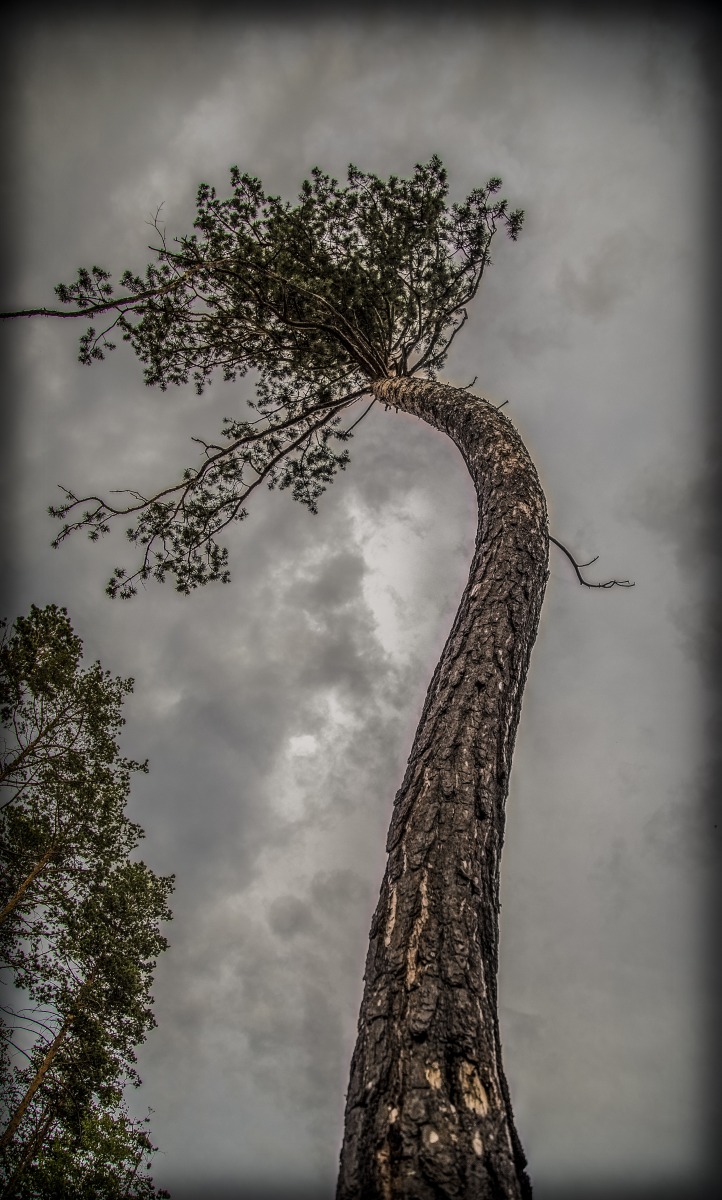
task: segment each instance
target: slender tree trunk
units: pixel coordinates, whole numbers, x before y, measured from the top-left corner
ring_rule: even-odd
[[[21,1179],[38,1154],[44,1143],[55,1119],[55,1115],[52,1110],[44,1116],[35,1132],[25,1147],[20,1161],[7,1185],[0,1195],[1,1200],[11,1200],[17,1194],[17,1187]]]
[[[48,725],[41,728],[35,738],[19,751],[15,758],[8,762],[0,771],[0,784],[4,784],[12,774],[25,759],[37,746],[39,742],[51,732],[68,712],[72,706],[71,700],[51,720]],[[2,807],[11,802],[7,801]]]
[[[65,1018],[58,1032],[50,1044],[37,1071],[24,1096],[0,1138],[0,1150],[4,1149],[12,1140],[36,1092],[43,1083],[46,1075],[63,1043],[71,1030],[72,1024],[85,1001],[85,997],[96,977],[95,970],[79,988],[72,1010]]]
[[[50,1045],[40,1065],[23,1098],[17,1108],[0,1139],[0,1150],[5,1148],[12,1140],[28,1107],[38,1089],[41,1085],[55,1057],[69,1033],[73,1019],[72,1013],[66,1019]]]
[[[536,635],[547,576],[548,539],[545,501],[535,468],[512,422],[484,400],[444,385],[404,378],[375,381],[372,390],[379,400],[421,418],[453,438],[468,465],[478,496],[479,524],[470,575],[450,635],[430,686],[402,786],[396,797],[387,844],[389,860],[371,930],[357,1042],[352,1061],[337,1200],[521,1200],[532,1195],[502,1065],[497,1009],[499,869],[511,759],[530,654]]]
[[[53,842],[44,853],[35,866],[18,888],[14,895],[3,908],[0,912],[0,927],[8,917],[9,917],[20,902],[28,889],[42,871],[58,848],[57,842]]]

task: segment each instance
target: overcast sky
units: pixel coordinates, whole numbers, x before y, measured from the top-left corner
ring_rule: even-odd
[[[290,199],[316,163],[342,179],[349,161],[381,175],[405,174],[437,152],[448,167],[453,200],[498,173],[511,204],[528,212],[520,242],[500,244],[446,375],[506,407],[535,459],[548,497],[552,532],[584,560],[600,554],[596,578],[634,578],[634,590],[584,591],[552,546],[550,582],[524,700],[511,784],[502,877],[501,1026],[514,1107],[538,1200],[624,1180],[656,1185],[695,1177],[704,1153],[704,882],[719,851],[719,834],[705,805],[703,575],[705,443],[700,280],[707,90],[700,68],[701,27],[648,20],[495,19],[252,20],[239,16],[142,18],[136,10],[119,22],[44,18],[17,31],[11,104],[17,186],[11,307],[52,303],[52,286],[85,265],[142,270],[157,206],[170,235],[190,231],[196,185],[206,179],[224,193],[231,162]],[[383,872],[386,829],[428,683],[465,583],[475,534],[474,491],[454,445],[410,417],[374,409],[354,434],[350,467],[327,492],[314,519],[285,493],[255,494],[250,518],[229,536],[233,580],[184,598],[156,584],[129,603],[105,599],[104,582],[126,553],[122,535],[49,550],[57,482],[82,491],[165,484],[195,458],[191,435],[215,438],[224,416],[243,416],[250,384],[214,385],[200,401],[190,389],[150,392],[125,346],[92,370],[76,364],[76,326],[41,322],[2,328],[7,388],[17,415],[10,514],[11,615],[51,601],[66,606],[90,658],[136,680],[122,748],[152,767],[135,785],[130,811],[148,832],[142,854],[157,872],[177,874],[170,948],[156,973],[156,1029],[139,1055],[144,1087],[133,1103],[154,1108],[155,1180],[184,1200],[233,1184],[245,1198],[261,1188],[331,1200],[369,926]]]

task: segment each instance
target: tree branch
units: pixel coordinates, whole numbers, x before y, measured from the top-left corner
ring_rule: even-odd
[[[581,569],[591,565],[598,560],[598,555],[585,564],[578,564],[568,549],[559,541],[549,533],[549,541],[553,542],[567,557],[573,566],[580,584],[589,588],[607,589],[614,586],[627,587],[635,586],[634,582],[630,581],[619,581],[614,579],[599,583],[591,583],[584,579],[581,573]]]
[[[376,402],[375,397],[364,411],[350,427],[342,433],[346,436],[349,435],[354,428],[361,422]]]

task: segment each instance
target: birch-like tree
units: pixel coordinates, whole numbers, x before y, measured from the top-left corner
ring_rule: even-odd
[[[50,604],[4,627],[0,650],[0,714],[3,730],[0,778],[0,840],[3,868],[0,877],[0,975],[7,986],[2,1011],[0,1102],[6,1113],[0,1135],[2,1197],[138,1197],[156,1195],[144,1162],[154,1150],[144,1126],[128,1116],[123,1087],[138,1084],[135,1049],[155,1023],[149,991],[157,957],[167,946],[158,924],[171,918],[167,902],[173,883],[130,857],[144,832],[125,815],[132,773],[148,766],[121,757],[118,744],[123,699],[132,689],[132,680],[113,677],[97,663],[82,669],[82,646],[64,610]]]
[[[0,947],[7,957],[20,929],[26,941],[33,938],[33,913],[41,910],[44,932],[58,921],[111,865],[125,857],[143,835],[142,828],[128,820],[125,811],[133,772],[146,771],[148,765],[121,757],[118,744],[124,698],[132,691],[133,679],[114,678],[97,663],[82,669],[82,642],[74,633],[66,611],[51,604],[42,609],[33,605],[28,615],[19,617],[10,629],[4,620],[0,625],[0,721],[3,725],[0,752],[0,829],[3,847],[3,874],[0,883]]]
[[[446,172],[437,156],[406,178],[381,179],[350,166],[345,186],[315,168],[294,204],[266,194],[259,180],[232,167],[230,195],[223,199],[206,183],[199,188],[194,232],[169,242],[157,221],[155,257],[142,276],[126,270],[117,287],[105,268],[81,269],[74,283],[56,288],[61,308],[27,310],[8,315],[91,319],[80,341],[81,362],[101,360],[119,338],[128,342],[144,366],[146,383],[163,388],[192,381],[200,394],[216,372],[229,382],[252,372],[256,391],[247,416],[233,414],[215,439],[198,438],[200,458],[150,495],[129,491],[124,503],[68,491],[52,513],[63,522],[55,544],[82,528],[95,541],[120,520],[139,555],[130,566],[118,565],[107,586],[110,596],[131,597],[141,581],[172,577],[180,592],[230,577],[224,531],[247,516],[249,498],[260,485],[287,489],[312,511],[337,471],[348,466],[351,431],[375,402],[411,413],[454,440],[473,478],[479,505],[478,535],[467,587],[433,679],[391,819],[387,866],[371,931],[357,1041],[348,1091],[337,1200],[527,1198],[530,1186],[502,1065],[496,994],[500,863],[509,775],[524,686],[544,595],[549,541],[545,500],[533,462],[511,420],[482,397],[437,381],[454,341],[464,326],[500,230],[516,240],[524,217],[499,196],[501,181],[494,177],[460,203],[449,204]]]

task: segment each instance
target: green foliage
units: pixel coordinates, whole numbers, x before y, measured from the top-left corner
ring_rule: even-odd
[[[119,281],[126,294],[116,297],[110,274],[102,268],[81,269],[75,282],[55,288],[61,302],[98,312],[116,309],[114,323],[145,365],[146,382],[164,387],[193,379],[199,391],[216,369],[229,381],[256,367],[267,380],[294,378],[316,386],[342,377],[352,387],[367,378],[439,369],[487,264],[492,237],[500,223],[516,239],[524,216],[520,210],[509,213],[507,200],[495,200],[502,180],[492,177],[483,188],[474,189],[463,204],[447,205],[447,175],[437,155],[406,180],[391,176],[386,182],[351,165],[346,188],[317,168],[303,184],[296,205],[265,194],[260,180],[231,167],[232,196],[221,200],[211,185],[199,185],[195,233],[175,240],[171,248],[156,223],[161,243],[144,279],[127,270]],[[103,355],[110,327],[101,334],[85,333],[80,356],[84,363]]]
[[[3,1098],[9,1115],[16,1111],[62,1033],[67,1030],[5,1153],[4,1172],[9,1180],[26,1158],[36,1130],[50,1118],[41,1143],[27,1167],[23,1195],[154,1195],[147,1175],[138,1175],[140,1149],[147,1158],[151,1147],[126,1114],[122,1089],[125,1082],[138,1087],[135,1049],[155,1024],[150,988],[157,955],[168,946],[157,925],[171,916],[166,902],[173,881],[156,877],[143,863],[126,862],[110,872],[68,920],[57,942],[47,938],[42,958],[34,954],[15,978],[31,1002],[13,1014],[16,1046],[23,1032],[34,1039],[25,1054],[26,1062],[17,1061],[6,1075]],[[122,1179],[133,1167],[137,1190],[121,1191]],[[37,1176],[38,1191],[26,1190]]]
[[[55,544],[82,527],[96,541],[119,515],[134,517],[126,536],[142,550],[140,566],[130,575],[118,567],[108,586],[109,595],[132,596],[140,582],[172,576],[183,594],[212,580],[228,581],[227,552],[217,539],[223,530],[248,514],[244,503],[259,484],[290,488],[293,497],[315,512],[317,499],[349,457],[333,443],[347,440],[351,431],[338,428],[341,413],[368,391],[370,380],[397,375],[436,376],[464,322],[490,257],[491,242],[499,227],[516,240],[524,215],[498,196],[501,180],[494,177],[459,204],[449,204],[446,171],[437,155],[407,178],[380,179],[350,165],[345,187],[315,167],[294,204],[265,193],[260,180],[231,167],[231,194],[223,200],[206,182],[199,187],[194,232],[169,243],[155,216],[159,243],[143,277],[125,270],[117,293],[108,271],[97,266],[79,271],[75,282],[55,288],[61,303],[76,306],[72,316],[112,316],[100,333],[92,326],[80,339],[80,361],[87,364],[104,357],[114,330],[132,347],[144,367],[145,382],[163,388],[192,381],[200,394],[217,371],[229,382],[253,370],[257,379],[254,422],[229,421],[223,432],[226,444],[201,442],[204,458],[199,466],[188,468],[178,482],[148,497],[131,491],[125,508],[65,490],[63,503],[50,511],[65,522]]]
[[[151,1164],[149,1160],[156,1150],[145,1127],[150,1118],[140,1121],[131,1119],[122,1099],[113,1112],[94,1103],[85,1112],[74,1134],[59,1124],[49,1133],[42,1148],[20,1177],[23,1192],[17,1193],[28,1200],[162,1200],[170,1195],[166,1190],[156,1189],[147,1172]]]
[[[124,723],[121,713],[124,698],[132,691],[133,680],[114,678],[97,663],[86,669],[81,668],[82,644],[74,633],[65,611],[51,605],[42,610],[32,606],[29,616],[18,618],[11,632],[3,621],[0,643],[0,715],[3,731],[0,753],[0,828],[4,850],[4,870],[0,886],[0,911],[15,903],[0,927],[0,947],[10,962],[19,928],[32,945],[37,920],[44,930],[64,918],[68,906],[67,879],[72,879],[72,903],[76,904],[113,864],[126,856],[142,836],[142,830],[124,815],[132,772],[147,771],[147,765],[121,757],[117,739]],[[19,888],[46,855],[47,863],[27,891],[18,897]]]
[[[18,992],[17,1004],[3,1008],[7,1019],[0,1044],[3,1104],[9,1114],[3,1167],[7,1181],[22,1173],[23,1196],[88,1195],[155,1195],[148,1177],[135,1171],[139,1191],[121,1191],[109,1147],[138,1148],[140,1134],[122,1106],[123,1084],[138,1085],[135,1049],[155,1024],[150,989],[157,956],[168,947],[158,925],[172,916],[167,904],[174,880],[156,876],[144,863],[130,858],[144,832],[125,813],[132,771],[147,771],[147,765],[122,758],[118,746],[123,698],[132,690],[132,681],[113,677],[98,664],[82,669],[82,645],[63,610],[52,605],[19,618],[10,630],[4,621],[0,655],[0,690],[3,730],[0,827],[5,869],[0,885],[0,943],[3,953],[3,974]],[[101,1189],[98,1170],[107,1177]]]

